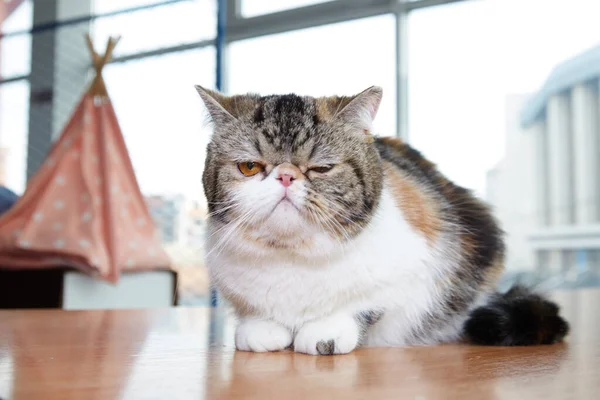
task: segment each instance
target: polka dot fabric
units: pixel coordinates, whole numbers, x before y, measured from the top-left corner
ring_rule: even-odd
[[[83,97],[62,134],[53,146],[43,165],[30,181],[24,194],[12,208],[0,218],[0,266],[6,269],[73,267],[111,282],[117,282],[122,271],[162,269],[170,269],[170,260],[163,249],[136,179],[112,104],[107,99],[101,100],[88,94]]]

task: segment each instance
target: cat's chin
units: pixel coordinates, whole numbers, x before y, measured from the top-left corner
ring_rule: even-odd
[[[243,248],[237,248],[246,253],[255,257],[260,256],[270,259],[273,257],[282,258],[292,257],[310,262],[324,257],[330,258],[339,252],[339,244],[322,233],[313,232],[309,234],[305,231],[296,236],[284,235],[278,235],[275,231],[266,232],[266,230],[263,230],[255,235],[252,241],[245,241]]]
[[[320,228],[315,226],[304,217],[301,211],[292,204],[287,202],[281,202],[269,216],[258,225],[253,226],[246,230],[244,244],[244,250],[251,254],[271,255],[284,253],[291,256],[297,256],[309,259],[334,253],[339,243],[331,238]]]

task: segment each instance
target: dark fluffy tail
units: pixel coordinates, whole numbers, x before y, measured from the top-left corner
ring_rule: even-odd
[[[498,294],[491,298],[489,303],[474,310],[469,317],[464,326],[464,332],[467,339],[472,343],[480,345],[509,346],[516,346],[548,344],[559,342],[566,336],[569,330],[569,325],[559,314],[559,309],[558,305],[522,286],[517,285],[504,294]]]

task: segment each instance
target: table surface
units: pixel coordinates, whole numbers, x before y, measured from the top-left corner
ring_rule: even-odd
[[[549,346],[512,348],[453,345],[411,348],[361,349],[348,355],[315,357],[286,352],[265,354],[237,352],[233,349],[233,320],[222,312],[205,308],[178,308],[159,310],[65,311],[54,310],[0,311],[0,399],[103,399],[239,399],[328,399],[332,398],[441,399],[596,399],[600,386],[600,291],[589,289],[554,293],[573,328],[565,343]]]

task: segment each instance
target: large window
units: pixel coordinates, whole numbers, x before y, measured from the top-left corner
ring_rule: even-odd
[[[556,143],[536,146],[523,121],[523,112],[539,94],[552,70],[600,43],[600,31],[597,26],[600,4],[589,0],[552,1],[546,0],[468,0],[410,11],[408,19],[408,133],[411,144],[420,150],[450,178],[490,202],[507,232],[509,269],[533,269],[540,258],[551,260],[551,255],[536,256],[530,237],[540,228],[538,210],[545,210],[538,193],[561,200],[559,190],[538,191],[538,182],[550,182],[555,174],[539,174],[540,154],[550,158],[550,148],[562,150],[568,175],[578,188],[583,180],[581,158],[566,154]],[[215,39],[217,6],[216,0],[177,1],[166,4],[159,0],[93,0],[93,14],[109,13],[133,7],[150,8],[93,20],[92,31],[97,48],[101,50],[108,36],[122,36],[115,52],[116,62],[105,67],[105,76],[143,193],[147,198],[155,216],[176,215],[160,227],[165,243],[179,266],[199,264],[206,211],[201,181],[206,146],[211,130],[205,123],[204,107],[192,85],[212,87],[215,81],[215,49],[209,41]],[[293,93],[316,96],[354,94],[376,84],[384,88],[384,97],[374,126],[374,134],[392,137],[397,132],[396,17],[392,13],[229,43],[225,75],[228,94],[255,92],[262,94]],[[76,38],[88,29],[87,21],[59,29],[56,41],[35,41],[44,62],[44,51],[58,43],[46,78],[54,84],[52,95],[54,117],[67,118],[73,100],[82,92],[88,64],[86,49]],[[0,86],[0,149],[4,182],[20,193],[24,189],[28,121],[29,83],[25,80]],[[1,42],[0,73],[4,79],[29,75],[31,35],[6,36]],[[328,0],[240,0],[236,25],[237,32],[249,18],[327,2],[329,8],[345,2]],[[555,106],[573,111],[573,101],[594,98],[600,132],[600,73],[585,81],[591,91],[580,90],[577,100],[573,100],[570,87],[561,89],[568,99]],[[34,1],[26,0],[1,27],[4,33],[30,29]],[[558,258],[581,264],[600,259],[600,246],[585,249],[574,246]],[[365,15],[398,11],[392,1],[387,11],[374,2],[356,0],[357,12],[365,11]],[[568,112],[561,122],[566,136],[578,124]],[[571,203],[567,215],[578,216],[577,203]],[[45,65],[33,70],[39,80]],[[202,276],[202,290],[206,291],[206,278]],[[572,138],[563,142],[576,148]],[[551,161],[542,161],[549,172]],[[273,26],[285,32],[287,26]],[[587,67],[599,64],[588,60]]]
[[[394,35],[395,23],[393,15],[377,17],[297,31],[232,43],[230,51],[229,91],[233,93],[256,92],[263,94],[294,92],[309,95],[344,95],[355,94],[373,85],[383,86],[384,96],[375,124],[375,133],[385,135],[395,135],[395,54]]]

